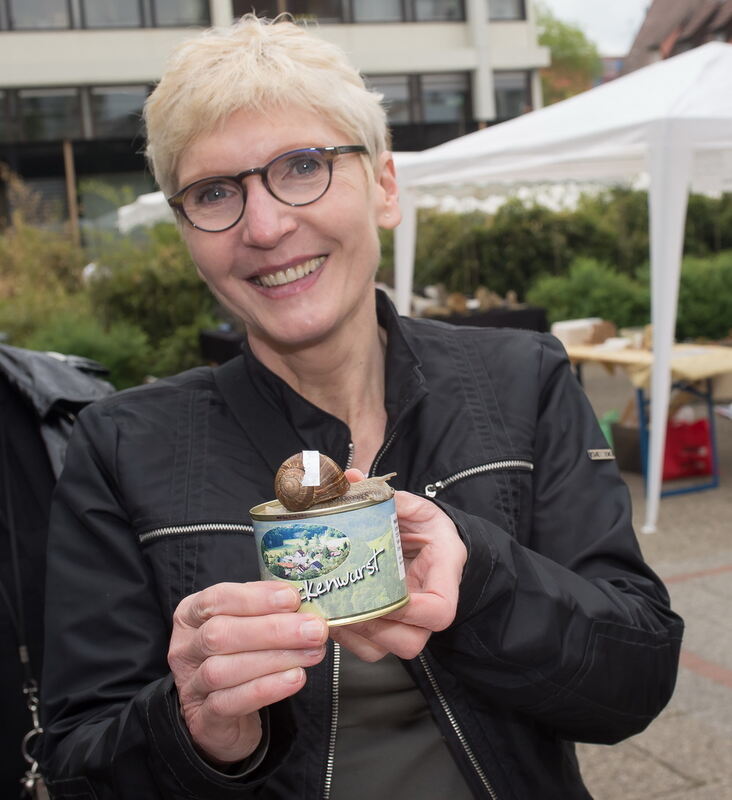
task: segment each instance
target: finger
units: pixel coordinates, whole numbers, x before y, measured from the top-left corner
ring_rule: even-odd
[[[353,626],[330,628],[330,635],[333,640],[351,652],[363,661],[370,662],[374,662],[379,660],[389,653],[388,649],[380,646],[373,642],[349,629]]]
[[[297,590],[278,581],[257,581],[246,583],[221,583],[210,586],[197,593],[185,597],[178,606],[174,614],[174,624],[185,627],[199,628],[206,621],[217,615],[252,616],[295,611],[299,608],[300,600]]]
[[[371,652],[386,651],[392,653],[400,658],[409,659],[416,657],[423,649],[431,635],[431,631],[382,617],[378,619],[348,626],[347,636],[348,648],[365,660],[375,660],[368,658],[369,650],[365,643],[370,644]]]
[[[327,638],[327,623],[320,616],[294,614],[271,614],[267,616],[249,617],[218,616],[210,619],[195,630],[173,633],[168,654],[168,661],[172,671],[177,674],[183,670],[193,668],[211,656],[267,650],[299,650],[322,646]]]
[[[457,605],[457,596],[453,599],[429,592],[419,591],[410,593],[410,600],[406,605],[390,613],[381,619],[402,623],[432,632],[444,630],[454,621]]]
[[[325,645],[304,650],[259,651],[255,652],[213,656],[205,660],[193,674],[189,683],[185,688],[185,693],[200,697],[204,697],[212,692],[234,687],[269,674],[281,673],[296,667],[309,667],[321,662],[326,652]]]
[[[344,476],[348,479],[350,483],[353,483],[364,479],[365,477],[364,473],[360,470],[356,468],[349,468],[344,471]]]
[[[199,713],[210,718],[214,724],[222,718],[236,718],[251,714],[265,707],[282,700],[298,692],[306,683],[306,673],[302,667],[294,667],[282,672],[268,674],[243,684],[210,693],[200,706]]]

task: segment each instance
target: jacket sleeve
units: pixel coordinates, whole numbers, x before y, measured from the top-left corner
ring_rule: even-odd
[[[630,498],[614,461],[591,461],[587,450],[607,447],[592,410],[557,341],[545,337],[539,371],[540,388],[534,446],[533,501],[529,542],[525,545],[490,521],[440,503],[455,523],[468,551],[456,620],[449,630],[432,637],[430,650],[467,687],[474,702],[516,710],[553,729],[564,739],[612,744],[645,728],[669,700],[674,687],[683,623],[670,609],[666,589],[642,559],[632,525]]]
[[[157,603],[152,574],[140,552],[117,491],[114,470],[117,430],[111,418],[98,406],[83,411],[76,425],[54,500],[49,534],[46,607],[46,655],[42,683],[43,738],[41,764],[54,800],[127,800],[255,798],[265,778],[280,764],[289,746],[292,724],[286,703],[270,708],[270,746],[262,764],[242,778],[225,774],[208,765],[196,752],[181,717],[175,686],[166,662],[170,626]]]

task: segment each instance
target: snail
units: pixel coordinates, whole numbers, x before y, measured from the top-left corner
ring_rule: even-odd
[[[316,505],[331,507],[364,501],[380,502],[393,496],[395,490],[386,482],[397,473],[364,479],[350,484],[341,468],[333,460],[323,454],[317,453],[320,481],[318,485],[303,485],[306,469],[304,454],[300,451],[284,461],[278,470],[275,479],[275,494],[279,502],[290,511],[303,511]],[[311,459],[317,454],[311,450],[307,458]]]
[[[285,460],[276,473],[274,486],[276,497],[284,507],[291,511],[303,511],[315,504],[341,496],[347,491],[350,485],[341,468],[330,458],[318,452],[319,472],[319,483],[315,485],[302,485],[306,472],[305,457],[301,451]]]

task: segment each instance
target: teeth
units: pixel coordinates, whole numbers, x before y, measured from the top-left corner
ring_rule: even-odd
[[[302,278],[311,273],[321,266],[325,259],[325,255],[304,262],[293,267],[288,267],[287,269],[265,275],[252,279],[256,284],[267,287],[272,287],[287,284]]]

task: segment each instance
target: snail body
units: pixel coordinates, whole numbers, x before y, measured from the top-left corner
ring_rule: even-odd
[[[274,486],[276,498],[285,509],[296,512],[303,511],[315,506],[323,506],[332,507],[365,501],[379,502],[391,498],[395,490],[386,482],[397,473],[369,478],[350,483],[342,470],[332,459],[320,453],[309,452],[308,457],[311,461],[306,465],[304,452],[298,452],[285,460],[276,473]],[[317,455],[319,483],[315,485],[307,485],[306,476],[307,468],[312,466],[312,459]]]

